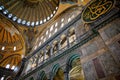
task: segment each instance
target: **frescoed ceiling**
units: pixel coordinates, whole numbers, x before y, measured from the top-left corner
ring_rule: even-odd
[[[46,22],[52,18],[54,16],[58,9],[59,4],[59,0],[8,0],[10,1],[6,0],[1,0],[0,3],[1,3],[0,6],[1,6],[0,9],[1,10],[3,15],[4,15],[13,21],[18,23],[19,24],[26,25],[24,26],[32,27],[40,25]]]

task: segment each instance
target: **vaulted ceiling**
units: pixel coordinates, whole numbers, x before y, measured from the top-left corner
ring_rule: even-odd
[[[11,62],[12,65],[8,67],[17,66],[21,60],[25,55],[25,53],[29,53],[29,52],[33,46],[33,41],[35,41],[38,36],[47,28],[50,26],[46,26],[52,21],[65,10],[70,7],[76,5],[84,5],[90,0],[69,0],[72,2],[63,2],[67,0],[65,0],[64,1],[59,3],[59,0],[9,0],[11,1],[5,0],[0,0],[0,37],[0,66],[7,67],[5,66]],[[44,8],[37,8],[39,7],[43,6],[42,7]],[[28,25],[29,20],[31,23]],[[24,25],[24,20],[26,21]],[[33,24],[32,22],[34,22],[34,26]],[[39,21],[39,22],[38,24],[37,21]],[[40,23],[41,22],[42,20],[42,23]],[[52,17],[51,15],[52,13]],[[17,20],[16,18],[17,16]],[[75,2],[77,3],[74,3]],[[2,6],[3,5],[5,6]],[[43,24],[44,23],[46,24]]]

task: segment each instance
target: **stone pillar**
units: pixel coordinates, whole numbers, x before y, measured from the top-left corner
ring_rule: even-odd
[[[65,71],[64,74],[64,80],[70,80],[69,76],[69,72]]]

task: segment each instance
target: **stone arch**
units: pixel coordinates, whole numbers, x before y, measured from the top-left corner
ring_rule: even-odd
[[[81,58],[80,57],[80,55],[78,54],[73,54],[68,58],[67,62],[67,66],[65,67],[71,66],[73,60]]]
[[[53,65],[51,73],[54,74],[50,76],[54,76],[60,67],[61,66],[57,63],[58,64]]]
[[[67,61],[66,71],[67,75],[66,73],[66,78],[70,80],[85,80],[84,77],[82,66],[80,60],[80,55],[78,54],[74,54],[70,56]]]
[[[54,65],[53,66],[51,73],[53,75],[50,75],[52,79],[53,80],[64,80],[64,72],[58,63]]]
[[[41,71],[38,73],[37,80],[47,80],[47,77],[45,71]]]

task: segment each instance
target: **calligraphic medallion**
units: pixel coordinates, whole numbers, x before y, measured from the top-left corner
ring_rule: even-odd
[[[94,0],[89,3],[91,4],[88,4],[86,8],[83,10],[82,16],[82,20],[86,23],[90,23],[94,21],[100,17],[102,15],[111,10],[115,3],[115,0]]]

